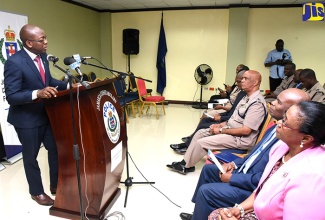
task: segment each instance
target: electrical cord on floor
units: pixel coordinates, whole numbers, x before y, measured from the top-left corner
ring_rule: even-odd
[[[195,98],[195,97],[197,93],[199,86],[199,84],[197,84],[197,88],[194,94],[193,99],[193,103]]]
[[[138,171],[147,182],[155,189],[159,192],[173,204],[178,207],[180,208],[182,207],[178,205],[169,198],[157,188],[148,182],[151,182],[147,180],[147,179],[140,171],[133,160],[133,159],[128,151],[128,157],[129,155],[132,162]]]
[[[105,220],[106,220],[111,217],[117,217],[118,220],[125,220],[126,219],[123,214],[124,213],[118,212],[120,211],[116,211],[112,213],[107,215],[104,219]]]

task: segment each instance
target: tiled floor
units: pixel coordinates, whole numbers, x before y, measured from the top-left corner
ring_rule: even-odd
[[[116,211],[122,212],[126,220],[176,220],[180,219],[179,214],[184,211],[189,212],[193,212],[194,204],[190,201],[201,170],[204,163],[204,158],[196,167],[196,171],[185,176],[171,171],[165,165],[175,161],[180,161],[183,157],[175,153],[170,149],[169,144],[174,143],[180,143],[181,137],[187,136],[194,130],[203,110],[194,109],[189,106],[169,104],[166,108],[166,115],[162,116],[160,111],[160,116],[159,120],[156,119],[154,109],[151,108],[151,114],[135,118],[131,114],[128,126],[128,142],[129,152],[136,165],[133,164],[131,158],[129,161],[129,171],[134,183],[146,181],[136,169],[137,166],[146,179],[156,183],[151,186],[148,184],[134,184],[129,190],[126,207],[124,209],[125,196],[126,188],[124,184],[120,184],[121,192],[120,196],[111,209],[109,213]],[[0,171],[0,218],[6,220],[28,219],[47,220],[60,218],[49,215],[49,207],[41,206],[31,199],[30,197],[22,163],[21,160],[12,165],[5,165],[6,169]],[[43,182],[46,192],[50,195],[48,187],[49,183],[46,149],[42,148],[38,158],[39,164],[42,170]],[[126,167],[124,170],[121,181],[126,180]],[[111,217],[107,219],[119,219],[116,217]]]

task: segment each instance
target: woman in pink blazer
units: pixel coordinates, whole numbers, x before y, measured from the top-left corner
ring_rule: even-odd
[[[276,135],[283,143],[270,151],[270,158],[257,188],[249,198],[242,203],[230,209],[220,209],[216,210],[210,214],[209,220],[257,219],[262,220],[284,219],[288,220],[307,219],[325,219],[325,147],[321,144],[325,144],[325,105],[311,101],[305,101],[291,107],[278,123]]]

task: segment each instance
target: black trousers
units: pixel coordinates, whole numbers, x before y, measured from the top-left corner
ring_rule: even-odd
[[[277,87],[281,84],[282,80],[281,78],[275,78],[277,79],[269,77],[269,81],[270,89],[271,92],[275,91]]]

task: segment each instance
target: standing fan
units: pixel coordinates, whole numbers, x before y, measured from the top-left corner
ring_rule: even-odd
[[[191,106],[194,108],[199,109],[206,109],[207,107],[207,105],[202,103],[202,93],[203,85],[207,85],[212,79],[213,75],[213,72],[210,66],[206,64],[200,64],[196,69],[194,75],[194,77],[197,83],[201,85],[200,97],[200,101],[199,104]]]

